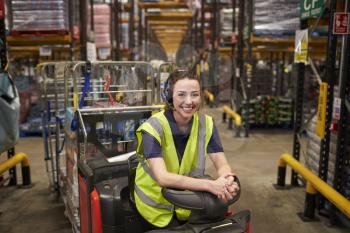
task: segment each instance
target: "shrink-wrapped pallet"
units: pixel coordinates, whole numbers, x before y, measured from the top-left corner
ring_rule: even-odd
[[[13,27],[9,28],[14,32],[43,31],[68,31],[68,7],[67,0],[48,0],[44,1],[34,0],[16,0],[11,2],[11,19],[10,25]]]
[[[256,35],[260,35],[264,36],[266,35],[271,36],[269,35],[277,36],[294,35],[296,29],[299,29],[299,10],[300,0],[255,0],[254,4],[253,27],[253,33]]]

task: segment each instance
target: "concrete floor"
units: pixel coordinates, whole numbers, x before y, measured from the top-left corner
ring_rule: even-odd
[[[303,223],[296,214],[303,211],[305,194],[304,188],[295,188],[290,190],[280,191],[274,189],[273,185],[276,181],[277,171],[277,161],[280,155],[285,152],[292,152],[292,131],[275,130],[271,131],[259,131],[251,132],[250,138],[234,138],[232,131],[227,131],[227,125],[221,122],[221,114],[219,109],[203,109],[210,114],[214,116],[225,150],[226,155],[235,172],[240,178],[242,186],[241,199],[230,208],[234,211],[249,209],[252,213],[251,232],[256,233],[262,232],[277,233],[285,232],[306,233],[348,233],[350,229],[344,229],[328,226],[328,220],[322,218],[317,222]],[[16,152],[26,152],[30,158],[33,187],[26,189],[11,187],[0,187],[0,233],[23,233],[32,231],[36,233],[65,233],[72,232],[70,224],[64,214],[64,206],[54,198],[50,190],[45,168],[42,138],[22,138],[16,148]],[[213,169],[210,161],[207,165],[210,174]],[[2,154],[0,161],[7,157]],[[21,168],[17,168],[19,174]],[[288,176],[287,183],[290,180]]]

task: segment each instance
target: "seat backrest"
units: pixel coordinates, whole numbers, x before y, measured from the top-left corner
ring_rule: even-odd
[[[130,194],[130,201],[134,204],[135,204],[134,193],[134,187],[135,183],[136,171],[138,164],[138,159],[136,154],[129,157],[128,162],[128,179]]]

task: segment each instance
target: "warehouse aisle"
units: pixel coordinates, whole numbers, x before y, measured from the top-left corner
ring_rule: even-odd
[[[232,206],[233,211],[248,209],[252,210],[251,232],[256,233],[268,232],[273,233],[287,232],[296,233],[345,233],[346,229],[328,228],[326,219],[319,222],[303,223],[295,213],[303,211],[304,197],[304,188],[298,188],[286,191],[276,191],[272,185],[276,181],[277,161],[282,152],[291,152],[292,146],[292,131],[257,131],[251,134],[250,138],[233,138],[232,132],[227,130],[227,125],[222,123],[220,109],[203,109],[214,116],[223,142],[226,154],[236,173],[240,178],[242,185],[242,193],[241,198],[236,205]],[[20,142],[16,148],[17,152],[26,152],[30,158],[33,187],[28,189],[12,188],[0,188],[0,233],[23,233],[32,231],[36,233],[67,233],[72,232],[70,224],[65,217],[63,204],[56,201],[55,196],[50,194],[43,156],[42,138],[22,138]],[[212,165],[208,163],[208,172],[212,172]]]

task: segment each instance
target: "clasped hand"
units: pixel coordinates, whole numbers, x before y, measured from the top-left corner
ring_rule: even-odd
[[[226,203],[232,199],[236,196],[239,190],[239,186],[238,185],[234,180],[234,175],[233,173],[229,173],[221,176],[215,180],[213,182],[213,189],[212,193],[216,195],[219,199]]]

